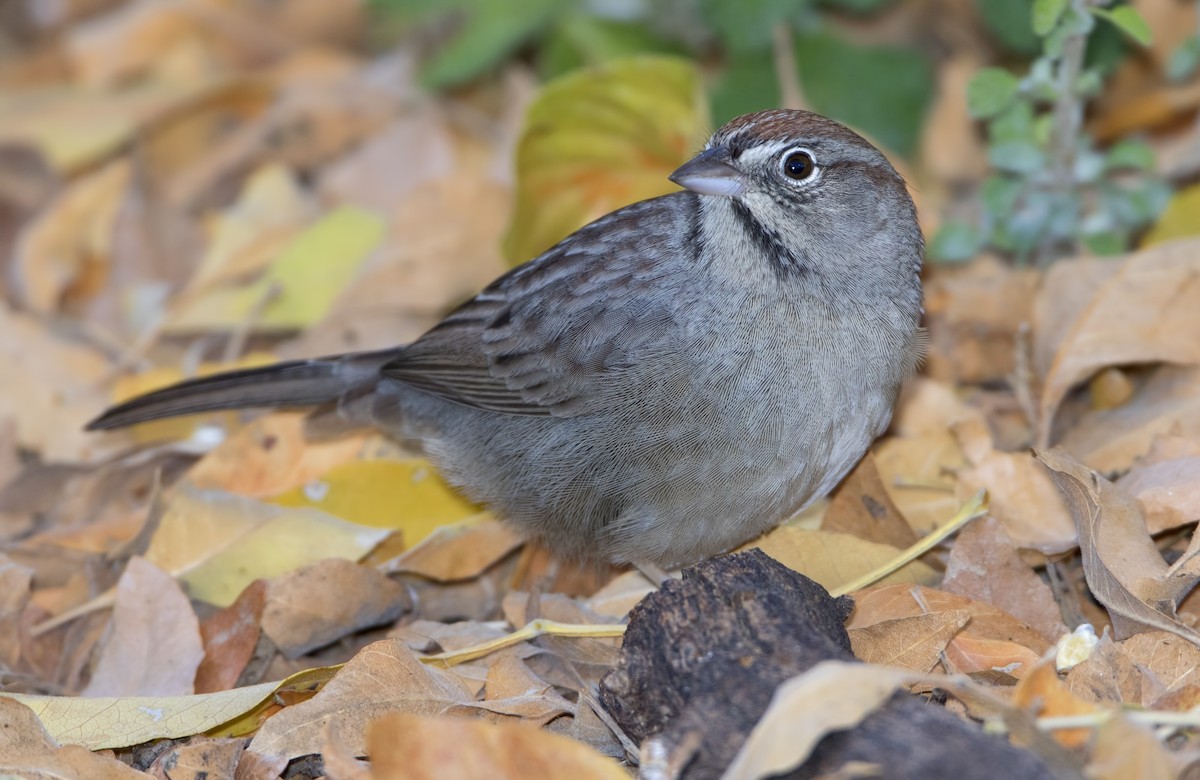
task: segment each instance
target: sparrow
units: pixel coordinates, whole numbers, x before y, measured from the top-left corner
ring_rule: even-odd
[[[738,117],[714,132],[702,151],[668,177],[683,189],[624,207],[584,226],[539,256],[509,271],[413,342],[389,349],[294,361],[189,380],[121,403],[90,423],[89,429],[109,429],[176,415],[251,407],[331,407],[348,420],[421,442],[428,457],[461,492],[565,557],[673,567],[706,559],[757,537],[832,490],[886,428],[903,381],[921,356],[923,237],[904,181],[884,155],[861,136],[833,120],[801,110],[771,110]]]

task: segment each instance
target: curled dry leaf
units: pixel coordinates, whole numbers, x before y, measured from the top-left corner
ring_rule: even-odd
[[[907,548],[917,541],[917,537],[888,495],[878,471],[873,454],[869,453],[840,485],[822,519],[822,531],[848,533],[868,541],[886,544],[899,549]]]
[[[492,723],[466,718],[421,716],[407,713],[394,713],[374,720],[367,729],[366,750],[371,762],[371,779],[382,780],[471,780],[482,777],[498,780],[552,780],[565,777],[594,778],[598,780],[625,780],[629,776],[615,761],[574,740],[533,728],[509,723]]]
[[[1157,628],[1200,644],[1200,634],[1178,620],[1176,606],[1200,578],[1200,573],[1168,567],[1150,536],[1137,501],[1059,448],[1037,451],[1036,456],[1051,470],[1051,475],[1067,503],[1078,529],[1083,568],[1088,585],[1095,598],[1108,609],[1118,639],[1143,631]],[[1190,550],[1180,562],[1195,561],[1197,557]]]
[[[1200,238],[1168,243],[1132,254],[1096,288],[1094,293],[1057,340],[1054,327],[1038,334],[1043,362],[1047,354],[1054,355],[1044,367],[1039,413],[1038,441],[1045,447],[1051,438],[1054,413],[1070,388],[1105,366],[1136,363],[1163,362],[1191,365],[1200,363],[1200,303]],[[1051,270],[1039,295],[1036,311],[1045,312],[1064,309],[1064,300],[1079,299],[1069,288],[1079,288],[1079,262]],[[1093,280],[1108,270],[1081,275]],[[1092,260],[1093,264],[1108,264],[1112,261]]]
[[[1013,704],[1019,707],[1033,710],[1038,717],[1054,717],[1091,714],[1101,709],[1097,705],[1075,697],[1065,683],[1059,679],[1053,659],[1046,659],[1038,664],[1019,681],[1013,693]],[[1055,730],[1052,735],[1067,748],[1075,748],[1085,744],[1092,734],[1089,728]]]
[[[118,696],[170,696],[192,694],[197,670],[204,656],[198,621],[187,597],[172,577],[144,558],[133,557],[117,584],[110,632],[102,646],[96,668],[83,695],[91,697]]]
[[[1115,409],[1091,410],[1083,414],[1078,423],[1064,434],[1061,445],[1087,465],[1104,473],[1124,471],[1148,451],[1155,437],[1171,432],[1200,442],[1200,368],[1164,365],[1153,370],[1129,401]]]
[[[265,580],[255,580],[243,590],[234,603],[211,616],[200,624],[200,631],[204,646],[205,655],[197,670],[195,688],[198,694],[230,689],[234,686],[251,658],[260,636],[262,615],[266,598],[267,584]]]

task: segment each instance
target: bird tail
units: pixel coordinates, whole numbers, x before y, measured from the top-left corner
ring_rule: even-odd
[[[239,370],[189,380],[139,396],[111,408],[85,426],[89,430],[113,429],[158,419],[211,411],[248,408],[314,406],[336,401],[346,395],[373,385],[379,380],[382,367],[398,356],[400,350],[390,349],[381,351],[357,353],[321,359],[291,361],[258,368]]]

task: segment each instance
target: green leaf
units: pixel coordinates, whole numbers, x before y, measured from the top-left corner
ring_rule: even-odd
[[[701,14],[729,51],[738,52],[770,47],[774,27],[796,13],[798,4],[795,0],[741,0],[737,3],[726,0],[704,0],[701,4]]]
[[[1131,139],[1127,139],[1117,143],[1110,148],[1105,157],[1105,166],[1107,170],[1134,169],[1149,172],[1154,168],[1155,158],[1153,149],[1143,141]]]
[[[528,108],[516,155],[516,207],[504,244],[504,253],[513,264],[532,258],[584,224],[629,203],[677,190],[666,177],[702,146],[711,123],[696,66],[688,60],[663,56],[643,56],[610,61],[602,66],[576,71],[546,84]]]
[[[1018,198],[1023,188],[1023,183],[1019,180],[1008,176],[998,175],[991,175],[982,183],[980,193],[985,209],[991,218],[1000,221],[1007,219],[1014,209]]]
[[[926,56],[914,49],[886,47],[861,47],[824,32],[798,36],[795,47],[800,79],[805,95],[815,110],[862,130],[888,150],[906,156],[915,150],[925,113],[933,98],[934,73]]]
[[[680,45],[660,39],[643,24],[601,18],[585,13],[568,13],[556,19],[538,53],[538,68],[542,76],[548,79],[556,77],[581,67],[599,65],[615,59],[643,54],[683,54],[684,50]]]
[[[1092,8],[1092,13],[1106,19],[1123,32],[1143,46],[1149,46],[1152,41],[1152,32],[1148,23],[1145,19],[1134,7],[1125,5],[1112,9]]]
[[[1098,256],[1113,256],[1122,254],[1128,249],[1128,237],[1122,233],[1115,231],[1107,231],[1098,233],[1086,234],[1081,237],[1084,245],[1089,251]]]
[[[975,8],[994,38],[1005,48],[1013,53],[1027,56],[1035,54],[1040,50],[1040,40],[1034,33],[1031,24],[1033,0],[975,0]]]
[[[1167,66],[1167,74],[1170,79],[1177,82],[1185,80],[1195,73],[1200,64],[1200,35],[1188,39],[1172,53]]]
[[[1034,0],[1032,12],[1032,28],[1035,34],[1041,37],[1048,35],[1058,22],[1069,4],[1069,0]]]
[[[937,262],[962,262],[970,259],[983,248],[984,240],[983,232],[976,226],[957,221],[948,221],[938,230],[930,244],[929,254]]]
[[[864,14],[873,12],[879,10],[891,0],[821,0],[821,5],[831,7],[842,9],[856,13]]]
[[[968,111],[972,117],[983,119],[993,117],[1007,108],[1017,94],[1020,82],[1011,74],[999,68],[985,68],[976,73],[968,85],[967,92]]]
[[[1014,141],[1033,142],[1035,135],[1034,118],[1032,108],[1026,101],[1016,101],[1010,107],[988,123],[988,131],[990,142],[994,144]]]
[[[1028,174],[1033,173],[1043,168],[1045,163],[1044,156],[1039,148],[1033,143],[1015,141],[992,145],[988,150],[988,158],[991,165],[998,170],[1022,174]]]
[[[760,52],[739,54],[731,59],[710,90],[714,126],[718,126],[738,115],[777,106],[781,97],[775,70],[774,60],[770,50],[765,49]]]
[[[510,0],[504,4],[487,0],[473,0],[466,4],[464,26],[456,36],[423,65],[421,76],[422,84],[431,89],[442,89],[459,86],[483,74],[541,32],[549,25],[560,6],[558,0]]]

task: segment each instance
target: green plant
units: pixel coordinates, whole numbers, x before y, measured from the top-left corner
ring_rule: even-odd
[[[631,55],[653,53],[685,54],[704,64],[714,127],[738,114],[802,101],[809,107],[855,126],[891,151],[904,156],[914,152],[924,115],[933,97],[933,72],[925,54],[912,47],[859,45],[839,35],[829,16],[871,14],[897,0],[625,0],[618,3],[576,0],[370,0],[389,37],[400,31],[421,31],[420,41],[436,40],[423,63],[420,77],[427,88],[442,90],[461,86],[489,73],[506,60],[519,57],[532,63],[543,78],[551,78],[583,66],[593,66]]]
[[[1084,249],[1103,255],[1125,252],[1136,232],[1160,214],[1170,196],[1170,188],[1154,174],[1153,151],[1141,141],[1126,139],[1102,151],[1082,129],[1085,103],[1099,92],[1103,84],[1102,65],[1086,63],[1087,46],[1098,21],[1107,22],[1141,45],[1149,43],[1149,26],[1131,6],[1108,7],[1107,0],[1035,0],[1031,7],[1031,28],[1041,41],[1041,52],[1022,79],[1001,68],[987,68],[977,73],[967,89],[970,114],[986,122],[988,160],[994,172],[983,182],[980,192],[980,217],[977,222],[949,221],[935,237],[930,252],[939,260],[965,260],[986,246],[997,249],[1022,262],[1046,263]]]

